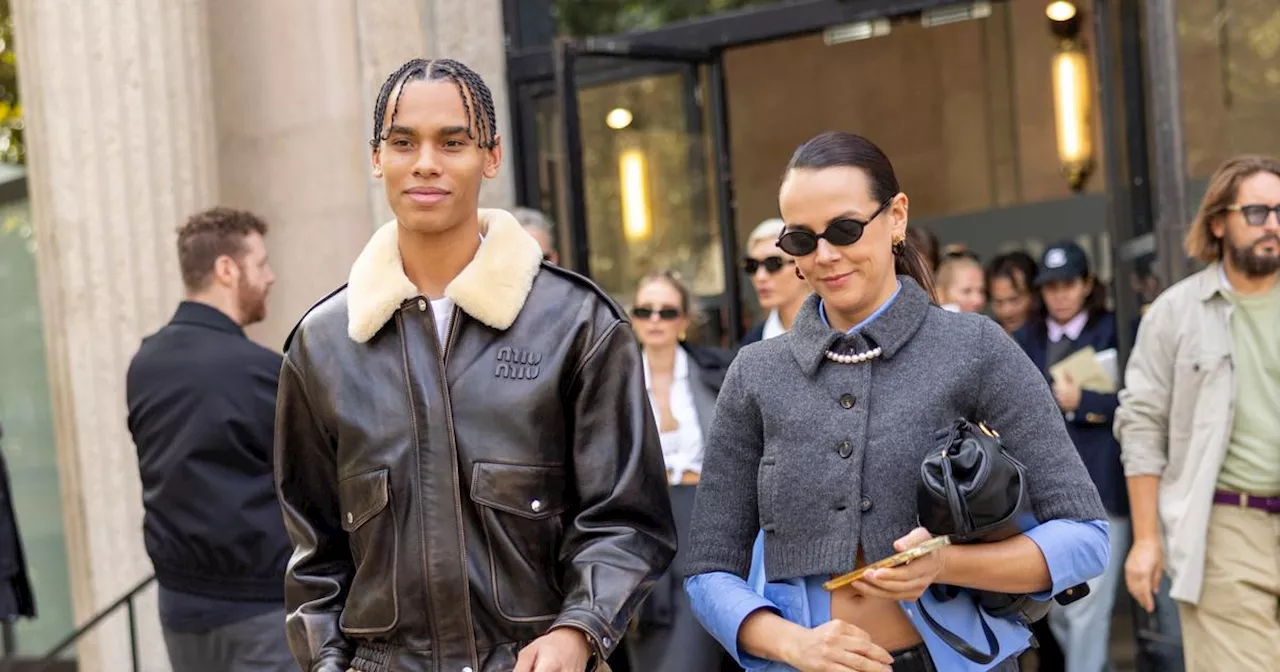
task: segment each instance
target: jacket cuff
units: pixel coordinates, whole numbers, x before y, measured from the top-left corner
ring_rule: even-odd
[[[549,630],[563,627],[572,628],[581,632],[585,635],[592,650],[594,660],[588,668],[596,671],[609,657],[618,644],[618,637],[612,633],[605,622],[594,613],[582,608],[572,608],[561,613]]]
[[[333,654],[328,654],[323,656],[310,666],[309,672],[347,672],[350,668],[350,661],[345,655]]]
[[[1104,425],[1112,422],[1112,416],[1115,406],[1115,396],[1103,394],[1088,390],[1082,390],[1078,408],[1074,412],[1074,419],[1077,424],[1092,425]]]
[[[1145,442],[1121,437],[1121,459],[1126,477],[1149,476],[1163,476],[1167,463],[1167,457],[1162,447],[1154,442]]]

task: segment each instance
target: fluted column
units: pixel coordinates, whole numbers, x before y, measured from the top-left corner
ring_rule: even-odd
[[[160,327],[171,315],[182,293],[174,246],[174,228],[190,213],[215,203],[217,180],[204,4],[201,0],[14,0],[20,86],[28,130],[30,195],[36,231],[38,274],[47,346],[74,607],[78,623],[111,602],[152,571],[142,543],[140,492],[135,451],[125,424],[124,378],[127,366],[142,337]],[[80,671],[127,669],[130,642],[123,612],[77,647]],[[143,669],[168,670],[152,598],[138,608]]]

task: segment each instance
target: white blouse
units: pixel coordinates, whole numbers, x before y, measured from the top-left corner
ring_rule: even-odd
[[[669,394],[669,401],[671,412],[678,426],[675,430],[660,433],[660,441],[671,484],[679,484],[687,471],[700,474],[703,460],[703,437],[691,386],[688,355],[683,348],[677,347],[672,384]],[[649,394],[649,400],[657,421],[658,406],[652,388],[649,358],[644,354],[643,359],[646,388]]]

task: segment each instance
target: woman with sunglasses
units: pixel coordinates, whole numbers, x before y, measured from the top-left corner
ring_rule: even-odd
[[[900,189],[888,158],[869,140],[846,133],[825,133],[799,146],[785,174],[778,201],[786,225],[778,246],[792,256],[815,293],[803,305],[789,334],[743,348],[726,376],[706,446],[688,553],[686,589],[701,623],[745,668],[812,671],[1017,670],[1016,655],[1031,645],[1025,624],[983,614],[967,590],[1021,593],[1043,601],[1102,572],[1108,551],[1105,512],[1063,425],[1046,382],[1013,341],[992,321],[980,315],[946,312],[931,302],[931,279],[915,250],[905,244],[909,201]],[[936,448],[935,432],[962,417],[990,424],[1027,471],[1027,487],[1039,526],[999,543],[951,545],[897,567],[875,570],[849,587],[826,592],[823,581],[928,541],[931,533],[917,526],[916,492],[923,459]],[[757,591],[747,581],[757,532],[761,534],[763,580]],[[928,588],[936,583],[962,589],[956,599],[942,599]],[[954,649],[930,624],[930,620],[962,640]]]
[[[723,650],[697,623],[681,585],[684,577],[682,565],[696,485],[701,473],[704,439],[713,416],[716,399],[731,357],[727,352],[686,343],[687,333],[693,322],[693,304],[690,290],[674,272],[662,271],[648,274],[639,282],[631,311],[635,333],[641,343],[646,385],[663,449],[678,536],[678,554],[636,618],[635,629],[625,637],[632,669],[659,672],[684,672],[688,670],[719,670],[725,656]]]
[[[800,278],[793,258],[778,247],[777,242],[784,229],[783,220],[774,218],[759,224],[747,239],[746,253],[741,266],[755,288],[761,308],[769,311],[765,321],[747,332],[742,342],[744,346],[748,344],[778,336],[790,330],[795,317],[810,292],[808,285]]]

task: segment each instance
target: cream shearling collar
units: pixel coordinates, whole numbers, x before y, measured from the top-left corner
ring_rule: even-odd
[[[539,245],[507,211],[495,209],[479,209],[479,216],[483,240],[474,258],[446,288],[445,296],[453,300],[460,309],[475,319],[495,329],[505,330],[513,324],[524,305],[542,261],[542,252]],[[347,287],[348,319],[348,336],[357,343],[364,343],[373,337],[405,302],[422,295],[405,275],[398,245],[398,223],[393,220],[378,229],[352,266]]]

